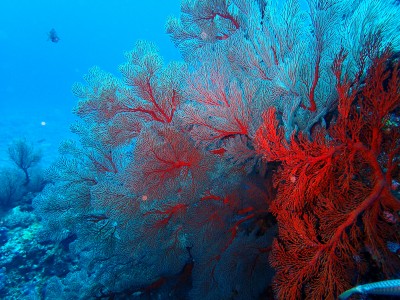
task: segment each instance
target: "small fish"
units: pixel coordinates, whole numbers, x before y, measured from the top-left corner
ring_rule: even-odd
[[[362,285],[352,288],[342,293],[338,298],[339,300],[343,300],[347,299],[354,294],[373,295],[397,296],[400,296],[400,279],[394,279],[392,280],[388,280],[370,283]]]
[[[53,27],[48,34],[48,36],[49,38],[47,39],[54,43],[58,43],[58,42],[60,39],[57,34],[57,33]]]

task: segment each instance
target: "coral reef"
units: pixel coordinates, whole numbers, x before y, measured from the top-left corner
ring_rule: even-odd
[[[20,211],[18,206],[8,213],[6,217],[1,220],[0,237],[0,262],[1,266],[0,273],[0,297],[3,299],[34,299],[43,294],[42,291],[45,287],[45,283],[53,276],[62,277],[75,270],[73,259],[64,246],[46,242],[41,242],[39,238],[40,235],[41,225],[38,219],[32,212]]]
[[[118,78],[94,66],[84,78],[85,83],[74,85],[73,92],[80,99],[75,111],[80,120],[71,127],[81,142],[66,141],[61,148],[61,156],[46,174],[50,183],[32,203],[43,224],[42,239],[63,242],[77,259],[75,269],[67,274],[50,278],[41,292],[49,299],[62,290],[61,298],[147,299],[259,299],[271,297],[270,288],[274,272],[268,264],[268,259],[276,272],[273,282],[275,297],[282,299],[333,299],[348,287],[368,280],[379,270],[381,279],[396,275],[393,269],[400,261],[387,244],[398,244],[399,204],[393,185],[399,180],[397,167],[399,146],[398,124],[389,122],[398,116],[399,94],[398,58],[395,51],[400,49],[398,14],[400,7],[380,1],[355,1],[308,0],[307,11],[302,10],[299,1],[183,0],[180,18],[171,18],[167,24],[167,31],[181,51],[186,62],[164,64],[154,44],[139,40],[120,68],[122,77]]]
[[[0,168],[0,179],[1,183],[0,188],[0,211],[6,211],[24,203],[30,205],[30,200],[34,197],[28,195],[37,193],[41,191],[46,183],[43,178],[42,172],[38,164],[41,158],[41,154],[33,144],[28,142],[24,137],[20,139],[16,139],[11,142],[8,149],[9,154],[9,158],[16,167],[4,167]]]
[[[264,117],[264,123],[258,132],[257,139],[260,150],[268,160],[282,162],[281,168],[275,177],[275,183],[278,188],[277,196],[270,208],[278,220],[279,234],[273,245],[270,261],[277,271],[274,282],[276,294],[279,299],[333,299],[353,284],[355,275],[361,278],[385,278],[397,275],[400,265],[400,257],[391,251],[386,244],[400,242],[398,232],[400,224],[399,214],[400,202],[392,193],[392,182],[399,179],[398,157],[400,149],[399,139],[400,135],[399,127],[387,123],[393,113],[400,109],[400,75],[398,62],[390,70],[386,67],[392,53],[386,52],[376,58],[366,74],[360,74],[352,80],[342,73],[342,65],[346,56],[342,53],[334,60],[333,71],[337,79],[336,87],[338,94],[338,114],[327,129],[315,127],[310,140],[301,133],[292,136],[290,142],[285,141],[283,130],[279,129],[275,109],[268,110]]]

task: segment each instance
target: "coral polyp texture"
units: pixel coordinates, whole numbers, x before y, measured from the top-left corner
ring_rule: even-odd
[[[94,67],[73,90],[79,101],[75,112],[80,119],[71,129],[79,136],[80,142],[67,141],[60,147],[61,157],[48,171],[50,183],[34,201],[34,206],[44,225],[43,238],[68,242],[70,251],[77,255],[79,263],[65,278],[52,277],[43,291],[50,297],[59,289],[62,298],[144,299],[334,299],[345,290],[355,285],[399,276],[400,259],[391,246],[400,244],[400,205],[396,183],[399,179],[399,55],[399,6],[382,1],[353,1],[311,0],[306,1],[220,0],[208,1],[181,1],[181,17],[168,19],[167,30],[185,61],[165,64],[152,43],[139,40],[120,68],[121,76],[114,76]]]

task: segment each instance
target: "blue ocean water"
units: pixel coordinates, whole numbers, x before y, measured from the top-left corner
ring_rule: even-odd
[[[0,4],[0,113],[0,165],[7,163],[7,146],[14,138],[27,137],[44,150],[43,161],[49,163],[56,154],[59,142],[69,135],[69,125],[74,119],[72,109],[77,103],[70,89],[74,82],[79,82],[90,67],[97,65],[108,72],[117,73],[117,68],[124,60],[123,52],[131,50],[138,39],[145,39],[156,43],[165,61],[179,59],[180,55],[165,31],[165,23],[169,15],[179,15],[180,1],[168,0],[131,1],[127,0],[108,1],[84,0],[70,1],[66,0],[54,1],[46,0],[34,1],[24,0],[20,1],[2,0]],[[49,41],[48,34],[53,27],[61,40],[57,44]]]

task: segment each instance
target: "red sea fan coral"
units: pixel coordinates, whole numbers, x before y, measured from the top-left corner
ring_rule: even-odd
[[[141,191],[146,198],[161,198],[168,195],[175,195],[180,191],[187,189],[195,190],[198,185],[204,183],[207,178],[206,173],[208,169],[212,164],[204,158],[201,150],[195,148],[193,143],[185,137],[183,133],[167,126],[159,128],[153,127],[138,143],[135,150],[135,159],[129,168],[132,175],[128,180],[128,185],[134,188],[135,191]]]
[[[278,190],[277,196],[270,208],[277,218],[279,226],[279,236],[274,242],[270,262],[277,271],[274,281],[274,288],[278,299],[334,299],[342,292],[373,272],[381,274],[381,278],[390,277],[400,265],[399,257],[391,252],[386,245],[388,241],[400,242],[398,234],[400,203],[392,194],[391,185],[394,176],[398,176],[398,162],[400,129],[388,123],[389,117],[400,105],[399,85],[400,79],[398,62],[389,69],[387,64],[392,54],[386,50],[381,56],[375,59],[367,74],[358,74],[355,80],[350,81],[347,75],[342,73],[342,65],[347,56],[342,53],[337,56],[332,69],[337,80],[336,86],[338,97],[338,115],[327,130],[315,129],[310,140],[301,133],[292,136],[289,142],[285,141],[283,129],[279,128],[275,110],[270,108],[264,116],[264,122],[257,134],[258,149],[268,161],[281,161],[281,167],[274,180]]]

